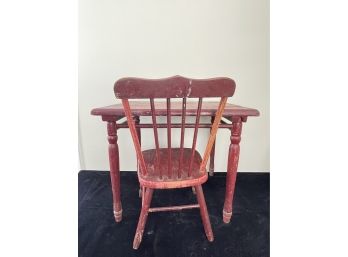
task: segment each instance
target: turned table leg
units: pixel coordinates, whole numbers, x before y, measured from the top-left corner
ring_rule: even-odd
[[[232,213],[232,206],[235,187],[239,157],[240,148],[239,144],[241,140],[242,122],[241,117],[233,117],[232,122],[231,135],[231,139],[230,137],[231,143],[229,148],[228,163],[226,181],[226,188],[224,205],[223,212],[223,220],[225,223],[229,223],[231,219]]]
[[[113,199],[113,209],[114,215],[116,222],[120,222],[122,219],[122,208],[120,194],[120,182],[119,159],[119,154],[117,142],[117,130],[115,121],[108,121],[107,124],[108,137],[109,147],[108,146],[109,155],[110,173],[112,189]]]
[[[214,175],[214,164],[215,148],[215,144],[216,140],[215,140],[212,147],[210,155],[209,168],[209,175],[212,176]],[[215,119],[215,116],[212,116],[211,119],[211,124],[213,124]]]

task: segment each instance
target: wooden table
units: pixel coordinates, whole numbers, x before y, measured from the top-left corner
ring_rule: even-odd
[[[242,127],[242,123],[247,121],[248,116],[259,116],[259,111],[255,109],[240,106],[227,103],[223,115],[223,119],[219,128],[229,129],[231,133],[228,160],[226,180],[226,188],[223,212],[223,221],[229,224],[232,214],[232,205],[238,165]],[[112,187],[114,215],[116,222],[122,221],[122,207],[120,193],[120,185],[119,154],[117,139],[117,129],[128,128],[127,122],[118,122],[125,117],[122,104],[117,104],[109,106],[96,108],[91,111],[91,115],[101,116],[103,121],[107,122],[107,128],[109,147],[109,154],[110,174]],[[136,125],[138,136],[141,136],[140,132],[141,128],[151,128],[153,124],[140,124],[140,116],[151,116],[150,102],[140,101],[132,101],[131,106],[132,112]],[[202,106],[201,116],[207,116],[211,117],[211,121],[213,121],[218,102],[205,102]],[[197,102],[187,102],[186,112],[188,116],[195,116],[197,109]],[[162,116],[166,116],[166,107],[165,102],[161,103],[156,103],[156,115]],[[173,115],[181,116],[181,103],[172,102]],[[214,146],[210,157],[209,174],[213,176],[214,166],[214,156],[215,148]],[[199,128],[210,128],[212,123],[200,124]],[[179,127],[180,129],[180,124],[172,124],[172,128]],[[185,127],[194,127],[194,124],[185,124]],[[165,123],[163,127],[167,126]]]

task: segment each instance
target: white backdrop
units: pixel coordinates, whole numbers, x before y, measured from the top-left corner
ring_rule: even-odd
[[[234,97],[229,102],[258,109],[261,113],[261,117],[249,118],[243,129],[239,167],[239,171],[269,171],[269,4],[267,0],[200,1],[161,1],[157,0],[143,1],[130,0],[126,1],[98,1],[84,0],[79,2],[79,156],[81,169],[109,170],[108,161],[106,130],[106,124],[98,117],[90,116],[90,110],[95,107],[99,107],[116,103],[113,91],[113,85],[116,80],[125,76],[134,76],[150,78],[158,78],[179,75],[195,78],[205,78],[219,76],[233,77],[237,85]],[[135,154],[129,132],[122,129],[119,133],[120,160],[121,170],[136,170]],[[218,132],[216,150],[215,171],[226,171],[227,153],[229,145],[229,132],[222,130]],[[153,137],[145,134],[149,132],[144,131],[142,144],[146,147],[153,147]],[[207,131],[202,130],[198,147],[201,151],[207,135]]]

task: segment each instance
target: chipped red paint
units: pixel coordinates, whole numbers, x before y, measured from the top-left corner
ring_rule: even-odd
[[[257,110],[227,103],[221,115],[231,121],[231,123],[222,120],[215,128],[228,128],[231,132],[231,143],[228,158],[228,170],[226,178],[226,188],[225,201],[223,211],[223,221],[227,223],[231,220],[233,198],[239,155],[239,146],[242,122],[246,122],[248,116],[260,116]],[[170,109],[171,116],[183,116],[183,105],[185,108],[185,116],[180,124],[157,124],[153,122],[152,124],[141,124],[139,116],[167,116],[167,106],[166,101],[153,101],[153,106],[150,105],[150,101],[129,101],[129,116],[134,118],[134,133],[139,140],[141,135],[140,128],[154,128],[154,135],[157,128],[180,128],[183,134],[185,128],[195,128],[197,124],[191,124],[185,123],[185,117],[197,115],[197,102],[193,102],[189,101],[184,105],[180,102],[170,102]],[[110,171],[114,204],[115,221],[120,221],[122,218],[122,211],[120,193],[119,160],[117,142],[117,129],[130,127],[127,122],[115,123],[126,116],[122,104],[116,104],[110,106],[92,109],[91,114],[101,116],[103,121],[108,122],[109,147]],[[204,79],[194,83],[195,90],[188,89],[193,82],[199,80],[190,80],[179,76],[163,80],[138,80],[135,84],[129,77],[125,80],[128,84],[131,83],[133,88],[138,88],[144,82],[154,85],[162,84],[157,88],[153,86],[143,97],[153,94],[152,97],[161,96],[169,91],[161,90],[170,84],[174,89],[175,97],[182,96],[195,97],[200,96],[198,86],[204,84]],[[134,248],[138,247],[141,241],[142,234],[150,206],[152,191],[142,186],[143,201],[143,208],[139,219],[140,229],[136,234],[134,242]],[[211,124],[198,123],[198,128],[212,128],[214,119],[217,113],[219,102],[203,102],[200,114],[202,116],[210,116],[212,120]],[[174,148],[172,148],[172,166],[174,178],[180,178],[181,166],[186,167],[178,161],[174,160],[178,154]],[[156,187],[161,188],[172,188],[183,186],[191,186],[192,183],[185,183],[183,179],[177,181],[173,180]],[[209,171],[211,175],[214,169],[214,153],[215,143],[213,139],[211,146]],[[213,238],[212,233],[209,235],[209,227],[203,209],[202,218],[206,233],[209,240]],[[200,185],[206,181],[207,176],[202,179],[194,177],[195,172],[193,172],[192,180],[194,184]],[[158,162],[153,164],[168,169],[167,160],[162,161],[159,157]],[[172,207],[157,207],[163,210],[167,210],[187,208],[183,206],[176,206]],[[150,179],[141,181],[141,175],[138,180],[150,187],[155,184]],[[216,83],[218,79],[211,79],[207,81],[212,89],[212,82]],[[156,144],[155,154],[151,155],[159,155],[159,144]],[[181,95],[177,93],[182,85],[186,88],[181,91]],[[231,83],[232,80],[223,78],[224,83]],[[123,91],[119,96],[127,94],[125,85]],[[193,191],[201,191],[196,186],[192,186]],[[184,153],[183,143],[180,143],[180,150]],[[202,201],[201,196],[197,194],[198,202]],[[130,97],[135,98],[134,91]],[[182,136],[180,141],[184,142]]]
[[[234,193],[238,165],[240,148],[239,144],[241,140],[242,124],[242,120],[238,117],[234,117],[236,118],[232,118],[231,139],[230,137],[231,143],[229,149],[228,163],[226,179],[226,189],[224,205],[223,212],[223,220],[225,223],[229,223],[232,215],[232,205]]]
[[[259,116],[260,114],[258,110],[227,103],[223,113],[223,117],[239,116],[243,117],[254,116]],[[91,112],[92,115],[104,116],[105,117],[112,116],[109,118],[124,117],[124,112],[122,104],[115,104],[113,105],[107,106],[99,108],[94,108]],[[131,110],[133,115],[144,116],[151,116],[151,110],[149,101],[130,101]],[[201,116],[213,116],[218,106],[219,102],[215,101],[209,101],[203,102]],[[197,102],[188,101],[186,105],[186,116],[195,116],[197,109]],[[156,102],[155,105],[156,112],[156,116],[166,116],[166,102]],[[181,116],[182,107],[180,102],[173,102],[171,108],[171,112],[172,116]]]
[[[214,165],[215,149],[215,141],[214,144],[213,144],[210,156],[209,171],[209,175],[212,176],[213,176],[214,172]],[[216,116],[212,116],[211,118],[211,122],[213,125],[215,117]]]
[[[232,96],[235,89],[235,84],[233,80],[224,78],[205,80],[193,80],[180,77],[171,78],[153,81],[134,78],[128,78],[117,81],[114,89],[116,97],[121,98],[124,110],[135,148],[140,169],[138,173],[140,185],[145,192],[143,195],[142,208],[132,248],[137,249],[141,242],[151,200],[153,189],[166,189],[188,187],[194,187],[196,193],[205,232],[209,241],[213,241],[214,238],[204,197],[201,185],[208,179],[206,168],[207,161],[214,143],[217,131],[228,96]],[[158,149],[156,142],[156,149],[141,151],[141,147],[134,118],[130,104],[129,99],[140,99],[142,98],[148,98],[151,107],[153,122],[156,114],[155,103],[154,99],[161,98],[166,98],[167,134],[167,148]],[[184,104],[187,97],[194,98],[198,98],[198,102],[196,110],[196,119],[192,144],[191,149],[183,148],[183,143],[180,148],[172,148],[171,143],[171,118],[172,114],[171,105],[171,98],[177,98],[181,96]],[[214,110],[215,118],[212,126],[211,131],[203,157],[196,151],[196,145],[202,107],[203,97],[220,97],[221,99],[216,110]],[[188,208],[192,208],[192,205],[187,206],[173,206],[165,207],[165,210],[180,210]],[[154,122],[154,129],[155,141],[158,141],[156,122]],[[180,166],[181,155],[183,164],[179,171]],[[151,212],[157,209],[152,207]],[[182,125],[182,134],[184,125]]]
[[[232,79],[228,78],[195,79],[186,78],[181,76],[175,76],[169,78],[159,79],[127,78],[122,78],[115,82],[114,91],[117,98],[124,99],[138,99],[161,98],[188,98],[211,97],[229,97],[233,95],[235,90],[235,83]]]
[[[200,208],[199,204],[191,204],[189,205],[174,206],[164,207],[159,207],[149,208],[149,212],[153,212],[170,211],[178,211],[186,209],[199,208]]]
[[[119,160],[119,154],[117,142],[117,135],[116,122],[110,121],[107,124],[108,137],[109,147],[109,152],[110,174],[112,187],[114,215],[116,222],[120,222],[122,219],[122,208],[120,196],[120,183]]]

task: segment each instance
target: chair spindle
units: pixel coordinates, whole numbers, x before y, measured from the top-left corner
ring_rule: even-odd
[[[182,169],[183,163],[183,157],[184,139],[185,126],[186,110],[186,98],[183,98],[182,105],[182,113],[181,130],[180,148],[179,170],[178,168],[178,178],[182,177],[181,176]]]
[[[192,176],[191,175],[191,172],[194,159],[195,149],[196,149],[196,145],[198,130],[199,123],[200,119],[202,104],[202,98],[199,98],[197,111],[196,118],[194,133],[192,147],[190,162],[189,168],[188,171],[188,177]]]
[[[150,103],[151,109],[152,119],[154,134],[156,150],[156,160],[157,170],[159,170],[159,176],[162,180],[162,172],[160,169],[160,156],[159,145],[158,132],[156,119],[155,110],[154,99],[152,98],[150,98]]]
[[[170,98],[167,98],[167,128],[168,146],[168,177],[170,178],[172,177],[172,173],[171,152],[171,113]]]

